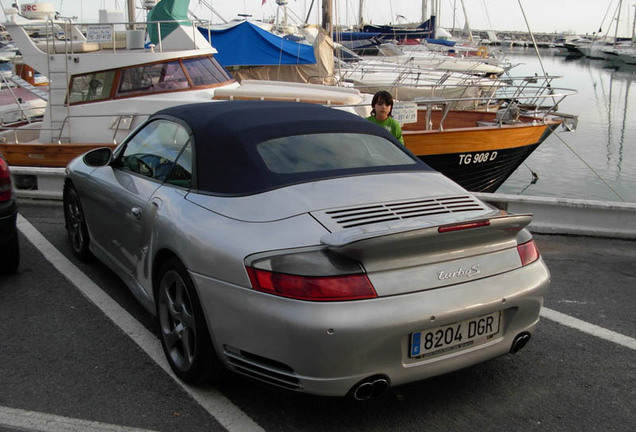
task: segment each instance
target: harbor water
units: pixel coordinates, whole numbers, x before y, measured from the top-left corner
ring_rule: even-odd
[[[578,90],[578,94],[566,98],[558,107],[559,112],[578,115],[578,126],[575,132],[567,132],[560,129],[546,140],[513,174],[496,192],[509,194],[627,202],[636,202],[636,88],[630,92],[631,82],[636,80],[636,66],[619,66],[600,60],[568,57],[551,48],[539,50],[544,69],[549,76],[562,76],[551,83],[553,87]],[[515,67],[510,71],[511,76],[543,75],[541,64],[533,48],[514,47],[503,52]]]

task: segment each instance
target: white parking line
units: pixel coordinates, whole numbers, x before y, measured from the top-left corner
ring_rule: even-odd
[[[544,307],[539,314],[543,317],[564,325],[617,344],[636,350],[636,339],[624,335],[578,319],[570,316]]]
[[[98,432],[152,432],[150,430],[115,425],[65,417],[61,416],[30,411],[0,406],[0,426],[13,428],[19,430],[33,432],[83,432],[87,431]]]
[[[136,343],[188,393],[222,425],[230,432],[260,432],[264,430],[236,406],[215,389],[202,389],[188,385],[176,377],[172,371],[165,357],[159,340],[63,255],[34,227],[19,213],[18,218],[18,227],[25,236],[44,256],[51,263],[92,302],[97,306]]]

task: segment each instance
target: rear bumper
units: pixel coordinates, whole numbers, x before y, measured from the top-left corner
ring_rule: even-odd
[[[286,299],[223,283],[193,274],[218,355],[230,369],[289,389],[322,395],[343,396],[357,383],[370,376],[381,375],[388,377],[390,385],[398,385],[453,371],[508,353],[515,337],[522,332],[532,332],[539,319],[539,312],[549,285],[550,276],[544,262],[540,260],[530,265],[504,274],[453,286],[403,295],[351,302],[316,303]],[[501,310],[501,335],[480,345],[429,359],[413,359],[409,357],[410,335],[414,332],[451,324],[488,314]]]

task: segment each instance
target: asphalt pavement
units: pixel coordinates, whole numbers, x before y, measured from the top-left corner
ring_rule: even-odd
[[[546,311],[556,313],[542,319],[532,340],[524,350],[460,371],[392,389],[381,398],[363,402],[340,398],[321,398],[273,388],[230,373],[224,374],[218,382],[194,389],[183,385],[167,371],[158,351],[154,320],[141,308],[116,275],[99,263],[81,263],[74,258],[66,241],[61,203],[22,200],[21,264],[17,273],[0,277],[0,431],[29,430],[94,430],[131,431],[137,429],[164,431],[327,431],[488,431],[493,430],[554,431],[631,431],[636,429],[636,313],[636,241],[557,236],[536,236],[537,242],[552,275],[552,286],[546,301]],[[126,316],[112,312],[121,309]]]

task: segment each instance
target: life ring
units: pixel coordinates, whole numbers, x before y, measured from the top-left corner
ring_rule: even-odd
[[[488,55],[488,51],[487,47],[483,46],[480,46],[478,49],[477,54],[479,57],[486,58]]]

